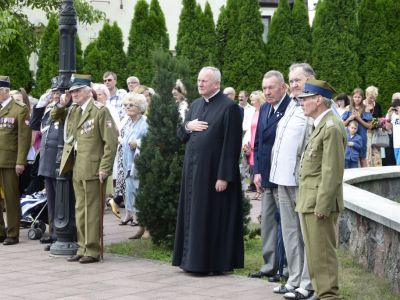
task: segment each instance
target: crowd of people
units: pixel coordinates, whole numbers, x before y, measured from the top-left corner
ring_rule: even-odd
[[[400,93],[394,93],[391,107],[384,118],[378,100],[378,88],[371,86],[364,91],[356,87],[351,96],[336,92],[327,82],[315,79],[315,73],[308,63],[290,65],[288,86],[280,72],[273,70],[266,72],[261,83],[262,90],[249,92],[240,90],[236,104],[236,90],[231,86],[221,91],[221,72],[213,67],[205,67],[199,72],[197,84],[200,97],[189,106],[184,85],[179,78],[171,89],[181,120],[176,136],[186,144],[172,264],[188,272],[207,274],[219,274],[243,267],[244,250],[243,243],[242,188],[261,194],[261,229],[263,266],[248,275],[255,278],[268,277],[273,282],[287,276],[286,283],[272,290],[288,299],[338,299],[338,265],[335,252],[337,215],[343,208],[342,181],[344,168],[381,166],[384,154],[388,165],[391,152],[394,163],[400,164]],[[75,217],[78,252],[67,261],[85,263],[99,262],[102,212],[99,194],[107,195],[107,201],[122,226],[131,225],[137,229],[132,239],[141,238],[146,229],[138,223],[135,201],[139,186],[134,160],[140,154],[141,142],[148,131],[146,112],[155,90],[140,84],[139,78],[132,76],[126,80],[128,91],[117,88],[117,75],[110,71],[103,74],[103,83],[92,83],[90,75],[73,74],[68,91],[60,90],[57,77],[49,83],[50,89],[36,101],[22,89],[11,91],[9,77],[0,75],[0,189],[6,208],[7,230],[0,213],[0,240],[6,245],[18,244],[21,209],[18,202],[21,194],[45,187],[48,203],[49,235],[40,239],[48,252],[57,238],[55,230],[56,178],[59,174],[69,176],[75,201]],[[56,165],[60,138],[64,147],[58,174]],[[388,145],[382,144],[381,138],[389,138]],[[120,215],[120,207],[125,207],[125,216]],[[33,172],[35,180],[29,177]]]

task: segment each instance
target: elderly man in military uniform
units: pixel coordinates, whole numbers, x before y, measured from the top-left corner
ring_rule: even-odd
[[[78,261],[83,264],[97,262],[100,256],[100,218],[102,218],[101,204],[101,193],[105,195],[105,180],[111,174],[118,141],[118,132],[108,109],[103,105],[92,98],[92,92],[90,86],[90,76],[74,74],[71,80],[71,86],[69,90],[72,97],[73,103],[67,110],[65,102],[60,102],[52,112],[52,116],[54,120],[63,119],[66,115],[64,138],[64,148],[60,168],[60,174],[73,170],[73,184],[76,200],[75,210],[78,246],[78,250],[76,255],[67,259],[71,262]]]
[[[338,214],[343,208],[343,189],[342,184],[344,168],[344,158],[346,142],[346,133],[343,123],[331,110],[332,97],[335,91],[327,82],[313,79],[308,79],[304,87],[304,91],[298,96],[305,115],[314,118],[314,129],[307,144],[301,161],[299,183],[299,196],[296,211],[300,213],[309,270],[315,292],[315,299],[340,299],[338,291],[338,263],[335,250],[336,246],[336,225]]]
[[[29,108],[21,102],[15,101],[10,95],[10,82],[8,76],[0,76],[0,187],[4,192],[7,221],[7,233],[6,231],[2,212],[0,215],[0,241],[5,245],[13,245],[19,243],[19,231],[21,214],[18,176],[24,171],[28,152],[31,142],[31,130],[29,127]],[[0,204],[1,212],[3,210]]]

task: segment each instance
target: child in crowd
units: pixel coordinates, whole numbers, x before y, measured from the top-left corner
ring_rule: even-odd
[[[392,106],[389,110],[386,116],[387,125],[387,129],[390,130],[391,128],[393,135],[393,142],[394,154],[396,162],[396,165],[400,165],[400,99],[396,99],[392,100]]]
[[[354,121],[349,122],[349,124],[347,128],[347,143],[345,157],[345,168],[358,168],[358,163],[360,158],[362,145],[362,140],[361,136],[357,133],[358,128],[358,124],[357,121],[352,120]]]

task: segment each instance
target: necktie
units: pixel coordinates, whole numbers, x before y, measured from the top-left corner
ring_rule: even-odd
[[[273,106],[271,106],[269,117],[270,119],[271,117],[274,113],[275,111]]]

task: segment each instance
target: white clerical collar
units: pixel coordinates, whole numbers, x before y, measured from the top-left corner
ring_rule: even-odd
[[[209,102],[209,99],[213,98],[215,95],[219,93],[219,90],[216,91],[216,92],[209,97],[205,98],[207,97],[203,97],[205,101],[205,102]]]
[[[0,103],[2,107],[1,109],[3,109],[11,102],[12,98],[10,96],[9,98],[1,103]]]
[[[314,121],[314,127],[316,128],[319,124],[325,115],[330,111],[332,110],[330,109],[328,109],[326,110],[319,115]]]
[[[86,99],[86,102],[80,106],[82,110],[82,115],[84,113],[90,101],[90,97],[87,101]]]

